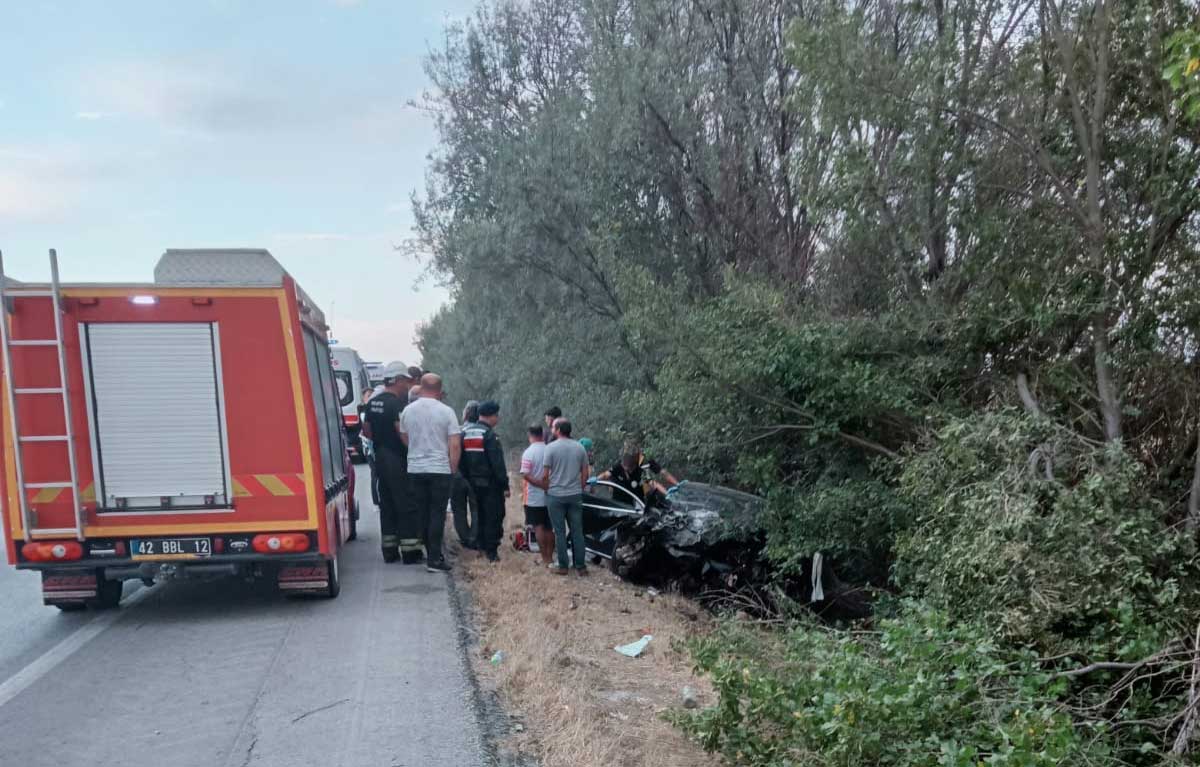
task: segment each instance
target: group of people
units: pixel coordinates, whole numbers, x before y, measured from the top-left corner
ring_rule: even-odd
[[[512,494],[504,452],[495,430],[500,420],[500,406],[492,400],[466,403],[461,422],[445,403],[441,377],[393,361],[385,370],[383,384],[364,403],[363,434],[371,448],[374,494],[380,511],[382,556],[386,562],[424,563],[430,572],[448,572],[443,546],[446,507],[449,502],[457,534],[464,548],[475,550],[492,562],[498,561],[506,501]],[[556,405],[547,411],[542,422],[527,427],[528,444],[521,457],[520,471],[526,527],[531,527],[544,563],[555,574],[566,575],[572,567],[581,575],[588,573],[583,520],[583,498],[588,486],[599,480],[611,480],[647,503],[679,481],[636,449],[627,449],[618,464],[594,477],[591,440],[574,438],[572,424]],[[658,474],[666,485],[648,478],[650,472]]]
[[[445,572],[450,569],[443,554],[443,535],[446,509],[454,476],[458,471],[463,448],[459,422],[452,409],[443,403],[443,385],[440,376],[411,369],[400,363],[390,363],[385,370],[382,389],[366,402],[363,435],[370,440],[380,515],[382,556],[386,562],[402,561],[409,565],[423,561],[430,572]]]
[[[573,439],[573,426],[557,406],[546,412],[544,424],[535,424],[527,428],[528,444],[521,457],[520,473],[524,486],[523,502],[526,525],[535,530],[536,541],[544,562],[555,574],[566,575],[572,565],[580,575],[587,575],[585,543],[583,529],[583,495],[591,479],[591,441]],[[551,551],[556,557],[556,562],[551,560]],[[568,559],[568,534],[570,555]]]

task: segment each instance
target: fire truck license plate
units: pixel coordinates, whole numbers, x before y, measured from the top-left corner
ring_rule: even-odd
[[[177,538],[175,539],[136,539],[131,541],[132,559],[141,559],[171,557],[176,558],[200,558],[210,556],[212,551],[210,538]]]

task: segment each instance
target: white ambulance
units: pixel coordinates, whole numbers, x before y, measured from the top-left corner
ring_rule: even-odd
[[[345,425],[349,439],[348,444],[352,458],[356,461],[365,460],[361,439],[361,415],[360,406],[364,401],[364,396],[371,388],[370,379],[364,362],[356,350],[347,346],[333,345],[331,349],[334,376]]]

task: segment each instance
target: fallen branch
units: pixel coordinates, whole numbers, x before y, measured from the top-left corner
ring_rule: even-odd
[[[1083,676],[1099,671],[1115,670],[1122,671],[1128,671],[1137,669],[1150,664],[1154,659],[1148,659],[1137,662],[1098,662],[1076,669],[1060,672],[1054,675],[1053,678],[1075,678]]]
[[[1188,703],[1183,715],[1183,721],[1170,753],[1175,756],[1181,756],[1189,752],[1198,727],[1200,723],[1200,664],[1200,624],[1198,624],[1194,641],[1191,677],[1188,698]]]

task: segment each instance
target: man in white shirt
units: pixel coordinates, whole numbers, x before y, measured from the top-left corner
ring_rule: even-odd
[[[400,417],[400,434],[408,450],[408,472],[413,503],[423,524],[427,570],[431,572],[447,572],[451,569],[445,561],[442,548],[446,511],[452,484],[452,475],[457,472],[461,455],[462,441],[459,423],[453,409],[441,402],[442,382],[440,376],[427,373],[420,379],[420,397],[405,408]]]
[[[535,529],[539,552],[545,565],[551,565],[555,547],[555,539],[547,509],[546,492],[547,483],[544,478],[544,458],[546,447],[544,439],[544,427],[538,423],[527,428],[529,444],[521,456],[520,473],[524,480],[524,488],[523,501],[526,525]]]

